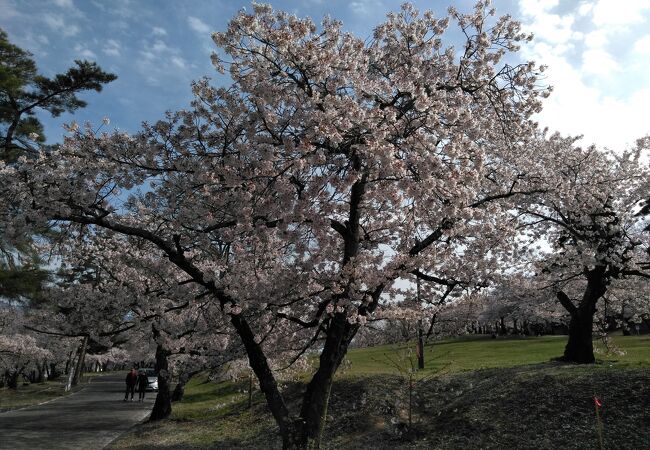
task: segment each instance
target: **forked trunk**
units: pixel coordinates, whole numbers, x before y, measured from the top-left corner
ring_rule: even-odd
[[[335,373],[347,352],[348,347],[359,326],[350,324],[344,314],[337,314],[330,321],[326,342],[320,357],[319,368],[308,385],[303,398],[300,419],[292,423],[291,431],[295,435],[287,440],[293,445],[299,444],[299,447],[286,447],[284,448],[319,449],[326,420],[327,412],[333,379]],[[283,443],[287,441],[283,433]]]
[[[607,289],[606,267],[602,266],[597,266],[595,268],[586,272],[587,280],[587,285],[582,299],[576,307],[567,295],[561,291],[556,294],[560,302],[571,315],[569,327],[569,338],[562,359],[568,362],[586,364],[595,362],[593,347],[593,318],[596,311],[596,306],[598,301],[605,293]]]

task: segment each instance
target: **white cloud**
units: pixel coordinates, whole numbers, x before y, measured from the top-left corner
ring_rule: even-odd
[[[634,43],[633,49],[635,53],[642,55],[650,55],[650,35],[645,35]]]
[[[184,60],[184,59],[178,56],[172,56],[170,59],[171,63],[177,67],[183,69],[187,66],[187,64]]]
[[[593,5],[592,11],[593,17],[593,23],[598,26],[604,26],[625,27],[632,24],[641,23],[643,20],[643,14],[650,9],[650,0],[598,0]]]
[[[70,9],[74,8],[74,4],[72,0],[53,0],[53,3],[59,7],[64,8],[70,8]]]
[[[600,29],[591,31],[584,35],[584,42],[585,46],[592,49],[596,49],[604,47],[609,41],[607,31]]]
[[[209,26],[204,22],[198,18],[190,16],[189,18],[188,16],[188,23],[191,28],[196,32],[200,34],[205,34],[205,35],[209,34],[211,30]]]
[[[67,23],[61,15],[49,14],[43,15],[43,21],[53,30],[67,37],[76,35],[80,32],[80,28],[76,25]]]
[[[582,57],[582,70],[584,74],[608,76],[620,70],[620,66],[611,54],[602,49],[589,49],[584,51]]]
[[[536,41],[544,41],[554,45],[556,52],[565,52],[573,47],[572,41],[579,40],[583,37],[581,33],[574,30],[575,18],[574,14],[569,14],[561,15],[552,13],[552,10],[558,6],[560,0],[519,0],[519,8],[525,18],[524,23],[528,32],[532,32],[535,35]]]
[[[156,53],[160,53],[167,52],[172,50],[164,41],[160,40],[156,40],[153,45],[152,44],[151,50]]]
[[[580,3],[580,4],[578,8],[578,15],[582,17],[586,16],[592,12],[593,8],[593,4],[591,3],[585,2]]]
[[[349,3],[349,7],[352,12],[357,15],[364,16],[369,16],[373,14],[376,10],[381,10],[381,8],[377,6],[376,2],[372,0],[356,0]]]
[[[136,68],[144,78],[147,84],[156,86],[161,85],[165,79],[177,77],[185,72],[191,66],[182,58],[180,49],[175,47],[170,46],[161,39],[156,39],[152,42],[146,40],[142,42],[142,47],[140,51],[140,57],[136,63]],[[173,67],[175,70],[161,70],[160,67]]]
[[[124,18],[131,18],[148,13],[147,9],[139,9],[136,13],[137,4],[133,4],[131,0],[111,0],[110,2],[93,0],[92,3],[99,9],[106,13],[107,13]]]
[[[22,15],[17,9],[15,3],[10,0],[0,0],[0,11],[2,11],[3,18],[6,19],[14,18],[18,17]]]
[[[156,36],[165,36],[167,35],[167,31],[163,28],[162,27],[154,26],[152,29],[152,34]]]
[[[525,15],[534,16],[542,12],[546,13],[554,8],[559,5],[559,0],[520,0],[519,5],[521,12]]]
[[[637,138],[650,132],[650,124],[643,113],[646,102],[650,101],[650,88],[637,91],[627,99],[608,95],[605,91],[586,83],[583,78],[583,74],[560,55],[554,55],[549,46],[545,49],[537,46],[536,53],[549,65],[547,82],[554,86],[554,92],[545,102],[543,110],[539,117],[541,124],[548,127],[553,131],[559,131],[564,134],[575,135],[584,134],[584,144],[594,143],[619,150],[632,143]]]
[[[62,16],[56,15],[49,15],[49,14],[44,16],[44,22],[51,28],[56,30],[61,29],[65,27],[65,23]]]
[[[539,36],[545,40],[554,44],[560,44],[565,43],[574,38],[574,32],[572,29],[575,20],[574,16],[570,15],[561,16],[554,14],[541,13],[535,16],[535,20],[528,29],[533,32],[535,36]]]
[[[108,40],[107,40],[105,45],[102,50],[105,54],[116,57],[120,56],[121,45],[116,40],[110,39]]]
[[[594,143],[620,151],[641,136],[650,132],[650,124],[645,113],[646,105],[650,100],[650,63],[646,62],[650,49],[650,34],[633,41],[631,27],[648,21],[650,0],[630,0],[622,1],[602,0],[578,3],[561,17],[552,12],[558,4],[556,0],[549,0],[542,3],[532,0],[519,0],[520,9],[524,15],[523,26],[536,34],[533,44],[523,48],[523,57],[548,65],[545,82],[555,87],[551,97],[545,101],[543,110],[537,118],[542,125],[569,135],[584,135],[584,144]],[[620,49],[633,49],[628,54]]]
[[[76,44],[74,47],[74,50],[79,56],[90,59],[96,59],[96,54],[92,51],[86,47],[80,44]]]

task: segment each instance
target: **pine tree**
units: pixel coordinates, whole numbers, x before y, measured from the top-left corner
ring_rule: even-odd
[[[103,86],[117,78],[115,74],[104,72],[95,62],[76,60],[74,66],[68,69],[65,73],[57,74],[50,78],[39,74],[32,54],[9,42],[7,33],[0,28],[0,158],[6,162],[11,162],[21,155],[35,151],[37,146],[45,142],[42,123],[34,116],[38,109],[49,112],[54,118],[65,112],[72,112],[86,106],[86,102],[76,97],[79,92],[89,90],[101,91]]]
[[[44,144],[46,140],[41,123],[35,115],[38,110],[49,112],[54,118],[65,112],[72,112],[86,106],[86,102],[76,97],[79,92],[89,90],[102,91],[102,86],[118,78],[114,74],[105,72],[94,62],[77,60],[65,73],[57,74],[50,78],[39,74],[32,54],[11,43],[6,32],[0,28],[0,162],[10,164],[23,155],[28,156],[36,154],[38,148]],[[36,251],[31,244],[33,237],[25,237],[20,243],[13,239],[8,242],[4,227],[0,226],[0,298],[24,298],[37,299],[41,284],[48,278],[47,272],[43,271]]]

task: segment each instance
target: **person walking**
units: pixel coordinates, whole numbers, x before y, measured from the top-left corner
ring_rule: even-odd
[[[134,399],[134,392],[137,380],[137,373],[134,367],[127,374],[125,379],[126,385],[126,389],[124,401],[128,401],[129,392],[131,401],[135,400]]]
[[[146,388],[148,387],[148,378],[145,370],[140,370],[137,376],[137,381],[139,396],[139,400],[140,402],[144,401],[145,397]]]

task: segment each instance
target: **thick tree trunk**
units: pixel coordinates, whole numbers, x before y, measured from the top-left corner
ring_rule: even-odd
[[[231,321],[237,330],[246,348],[250,364],[260,383],[260,389],[265,395],[269,406],[279,427],[283,443],[283,449],[288,450],[301,449],[318,449],[325,422],[333,377],[347,351],[348,346],[358,329],[358,325],[347,323],[346,313],[340,313],[329,319],[327,336],[323,350],[320,356],[319,368],[308,385],[302,401],[302,407],[299,417],[291,416],[278,389],[277,384],[260,346],[256,343],[253,333],[245,319],[236,315],[231,315]]]
[[[73,359],[75,354],[74,349],[72,352],[71,350],[69,357],[66,362],[64,373],[65,374],[69,374],[70,372],[71,364],[73,363]]]
[[[563,359],[570,362],[583,363],[593,363],[595,359],[593,351],[593,338],[592,334],[593,320],[593,313],[590,314],[588,311],[579,311],[572,315],[569,327],[569,338],[564,352]]]
[[[260,384],[260,389],[265,396],[267,403],[284,439],[285,430],[292,427],[291,422],[290,414],[278,387],[277,382],[269,365],[266,357],[260,345],[255,339],[254,334],[247,321],[240,315],[231,315],[230,318],[232,324],[236,330],[246,350],[250,366],[253,370]]]
[[[10,389],[17,390],[19,373],[18,371],[13,371],[15,372],[8,372],[6,379],[7,379],[7,387]]]
[[[181,401],[184,395],[184,388],[188,381],[198,372],[196,370],[191,372],[184,372],[180,374],[178,383],[176,385],[171,397],[171,402],[176,402]]]
[[[74,386],[79,384],[81,377],[83,369],[85,358],[88,341],[88,336],[84,336],[79,351],[79,356],[76,365],[74,369],[74,375],[72,379],[72,383],[70,383]]]
[[[165,348],[161,344],[157,344],[156,351],[156,361],[155,368],[158,374],[158,392],[150,417],[149,421],[155,421],[167,418],[171,414],[172,410],[171,402],[172,400],[169,386],[170,382],[170,375],[168,369],[168,363],[167,359],[171,352]],[[160,336],[158,331],[154,326],[154,336],[156,337]]]
[[[334,316],[330,321],[325,345],[321,354],[319,368],[308,385],[303,400],[300,416],[302,420],[303,427],[296,431],[303,433],[300,437],[302,446],[297,448],[315,449],[319,448],[326,417],[334,374],[345,356],[349,345],[359,326],[350,324],[346,319],[346,315],[342,313]]]
[[[625,336],[629,336],[632,334],[631,331],[630,327],[628,323],[624,321],[622,329],[622,334]]]
[[[47,364],[48,363],[44,362],[40,365],[38,372],[37,381],[38,383],[42,383],[46,380],[47,376]]]
[[[607,280],[605,276],[606,267],[602,266],[596,266],[595,268],[586,272],[587,280],[587,285],[582,299],[576,307],[567,295],[561,291],[556,294],[560,302],[571,315],[569,327],[569,338],[562,359],[568,362],[582,363],[582,364],[595,362],[593,350],[593,318],[598,300],[605,294],[607,287]]]

